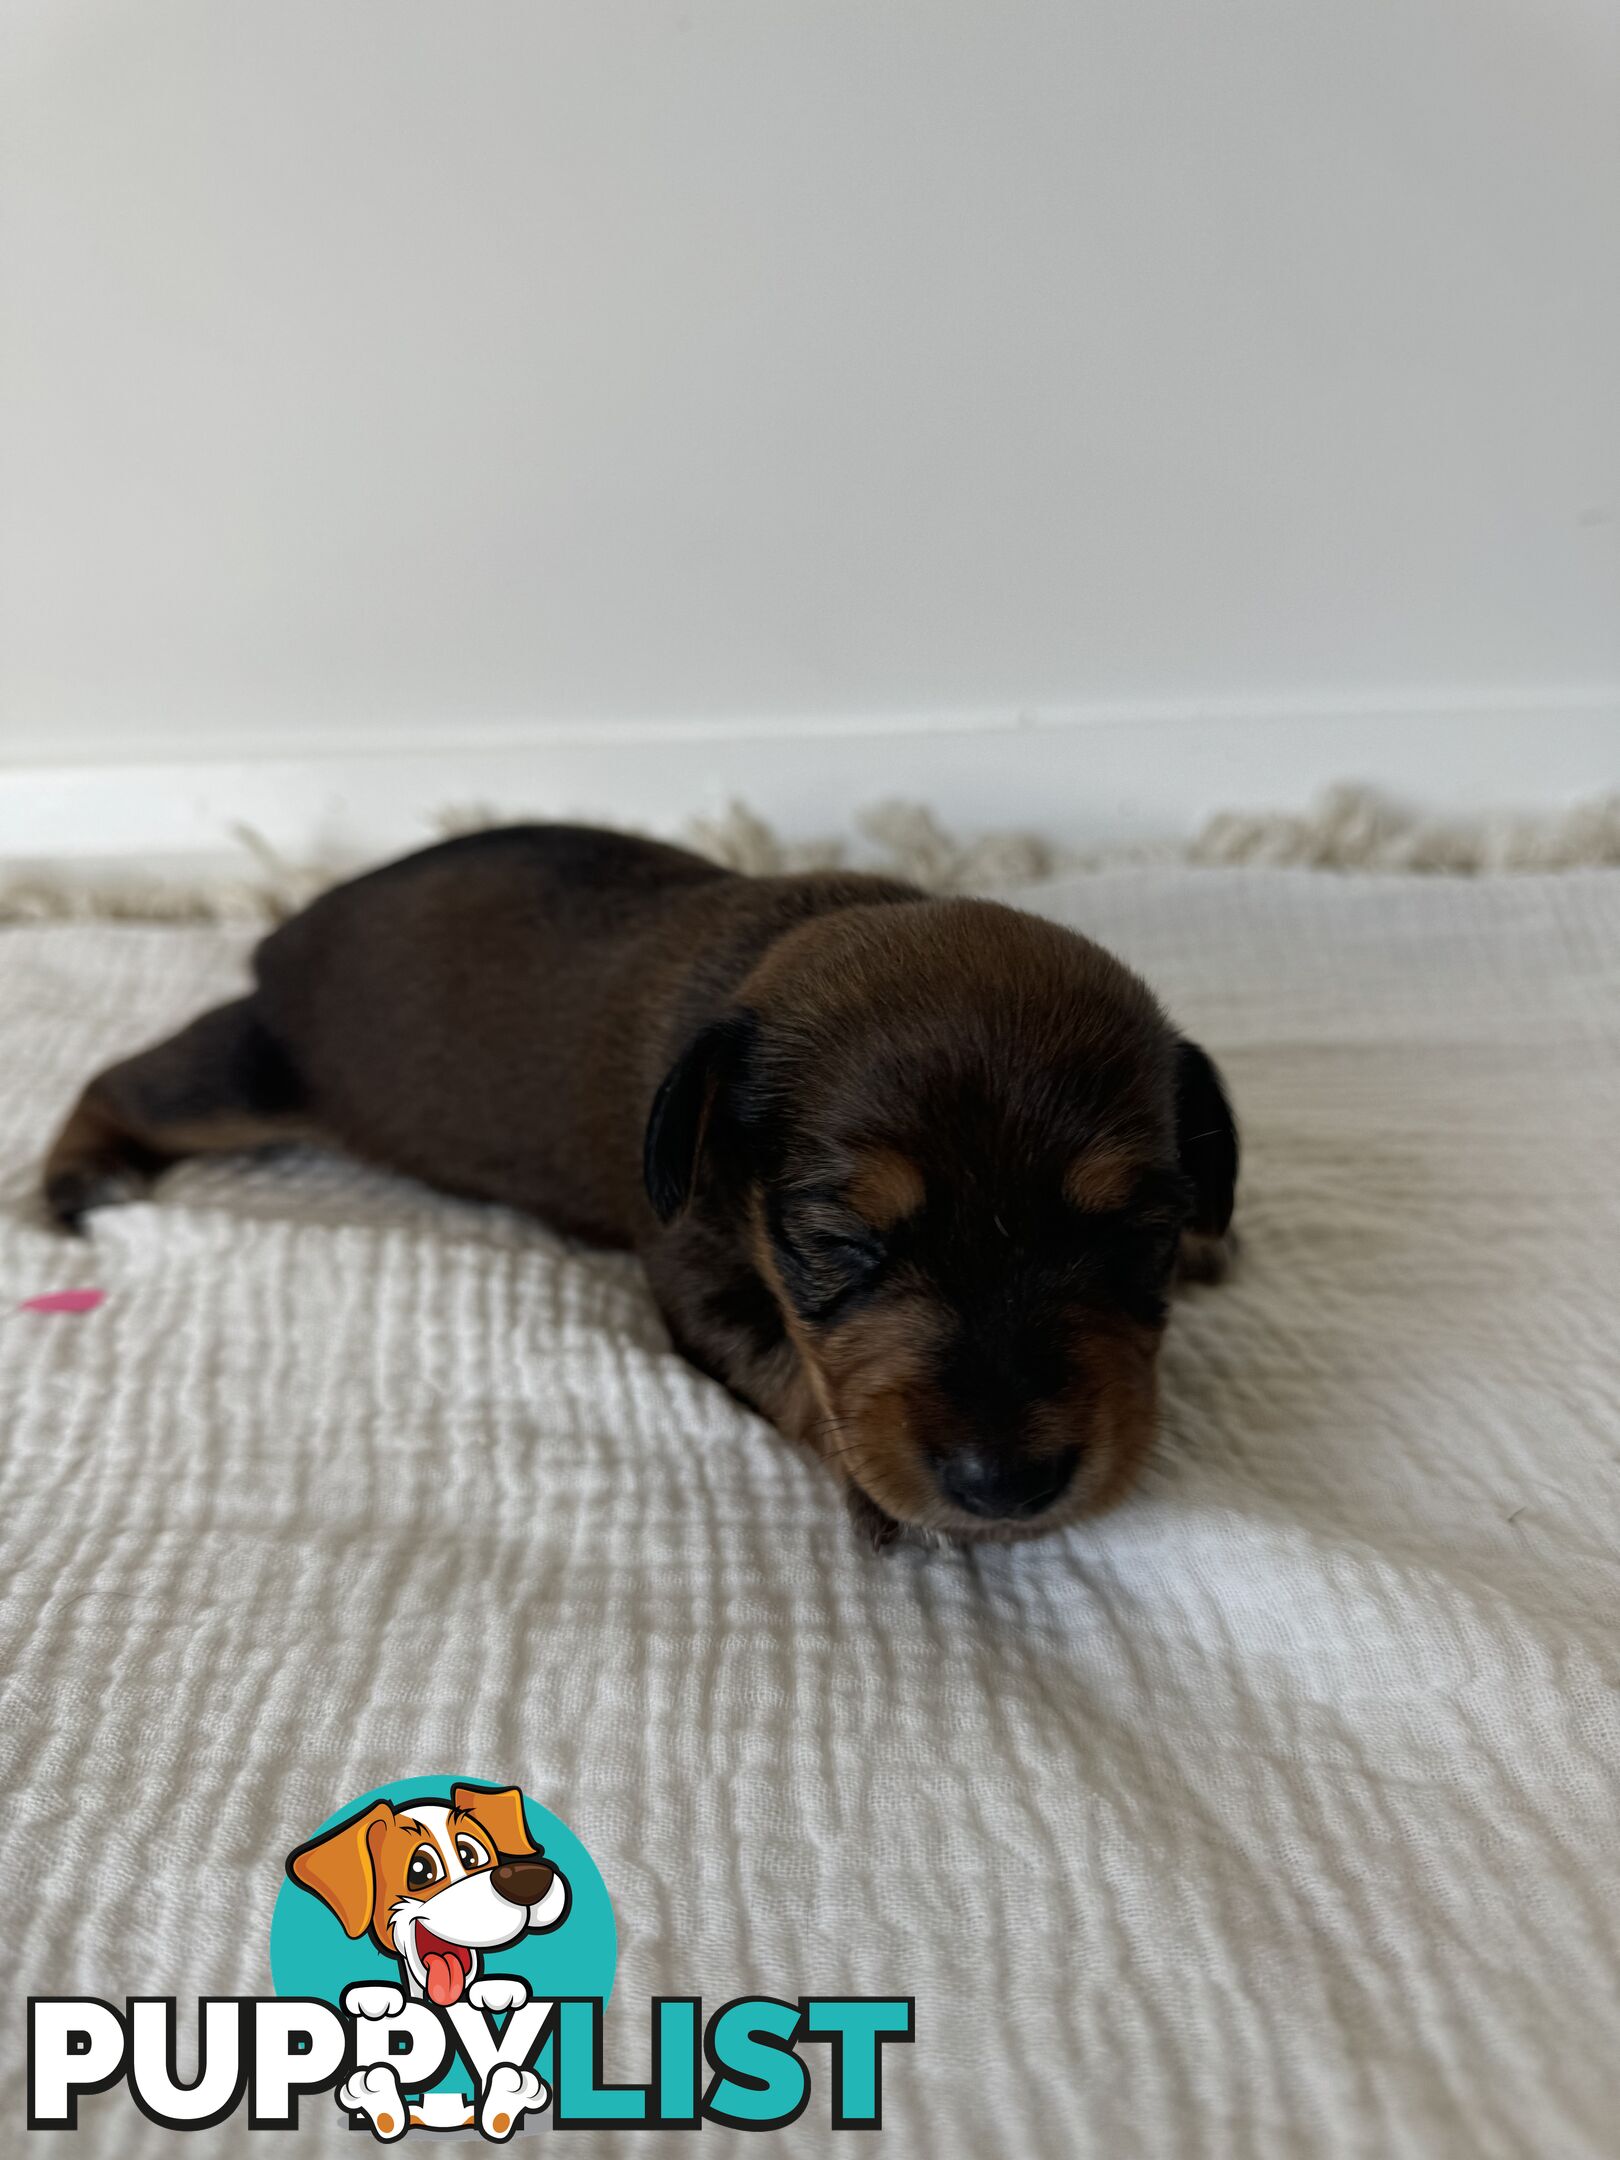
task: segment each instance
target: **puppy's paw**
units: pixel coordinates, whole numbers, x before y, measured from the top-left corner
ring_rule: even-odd
[[[1230,1230],[1222,1237],[1187,1230],[1182,1233],[1177,1254],[1176,1280],[1178,1284],[1215,1285],[1226,1279],[1235,1261],[1237,1250],[1235,1234]]]
[[[490,1975],[474,1982],[467,1988],[467,2000],[478,2010],[498,2014],[515,2010],[529,2001],[529,1991],[526,1981],[518,1975]]]
[[[57,1228],[74,1235],[87,1235],[86,1217],[93,1211],[142,1199],[150,1189],[152,1177],[131,1163],[98,1161],[53,1168],[43,1182],[42,1194],[46,1212]]]
[[[491,2070],[478,2115],[478,2126],[483,2136],[496,2141],[507,2139],[516,2128],[524,2112],[543,2108],[549,2100],[549,2090],[535,2072],[500,2063]]]
[[[845,1489],[846,1508],[859,1541],[876,1553],[883,1553],[902,1536],[902,1525],[883,1510],[859,1487],[850,1482]]]
[[[390,2065],[381,2064],[355,2071],[338,2089],[336,2097],[339,2105],[352,2114],[363,2114],[369,2122],[374,2134],[380,2141],[391,2142],[404,2135],[408,2126],[407,2115],[397,2075]]]
[[[343,2008],[350,2016],[367,2020],[384,2020],[399,2017],[405,2008],[405,1996],[400,1989],[389,1984],[356,1984],[347,1988],[342,1996]]]

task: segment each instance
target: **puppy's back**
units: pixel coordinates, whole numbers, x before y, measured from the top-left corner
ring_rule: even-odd
[[[447,1188],[516,1205],[599,1242],[626,1243],[651,1226],[641,1182],[642,1131],[656,1086],[686,1037],[726,1004],[761,952],[794,923],[852,905],[919,898],[911,887],[857,874],[748,878],[664,843],[579,826],[522,826],[467,836],[394,863],[330,891],[264,941],[256,957],[258,1015],[301,1073],[316,1122],[356,1152]]]
[[[682,896],[732,881],[731,874],[679,848],[593,828],[532,825],[464,836],[382,867],[325,893],[263,941],[254,958],[259,1015],[301,1073],[315,1120],[356,1152],[456,1190],[511,1202],[596,1237],[622,1236],[626,1197],[616,1133],[628,1096],[643,1091],[637,1056],[648,1001],[659,996],[670,912]]]
[[[656,1226],[642,1186],[642,1136],[655,1089],[688,1037],[727,1006],[758,957],[784,931],[812,916],[860,904],[919,899],[913,888],[857,874],[748,878],[666,844],[583,826],[518,826],[453,839],[334,887],[265,939],[255,955],[256,990],[95,1077],[60,1130],[45,1167],[46,1202],[60,1223],[76,1228],[90,1210],[129,1197],[183,1156],[297,1139],[325,1140],[454,1192],[511,1204],[601,1243],[636,1244]]]

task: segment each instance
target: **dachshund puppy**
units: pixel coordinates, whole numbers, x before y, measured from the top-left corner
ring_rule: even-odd
[[[1141,980],[1085,937],[997,903],[929,897],[903,883],[860,874],[742,877],[676,848],[603,830],[534,826],[482,833],[437,846],[327,892],[257,948],[254,991],[92,1080],[51,1149],[43,1180],[49,1209],[68,1228],[185,1155],[303,1139],[334,1144],[449,1191],[526,1209],[569,1234],[638,1252],[679,1350],[827,1461],[878,1544],[903,1524],[959,1538],[1027,1536],[1109,1505],[1128,1485],[1154,1430],[1156,1361],[1175,1264],[1207,1256],[1229,1227],[1238,1143],[1222,1083],[1205,1052],[1178,1036]]]

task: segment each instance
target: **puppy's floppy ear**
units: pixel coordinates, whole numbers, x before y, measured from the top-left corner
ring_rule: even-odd
[[[1177,1145],[1181,1170],[1191,1183],[1195,1197],[1190,1229],[1209,1237],[1223,1237],[1231,1220],[1239,1160],[1239,1142],[1234,1118],[1219,1072],[1203,1048],[1183,1038],[1177,1049],[1176,1092]]]
[[[643,1168],[647,1194],[661,1222],[669,1223],[691,1200],[706,1140],[727,1097],[741,1076],[744,1061],[758,1030],[754,1014],[740,1009],[708,1024],[689,1042],[663,1080],[655,1096],[645,1132]]]
[[[515,1787],[493,1790],[464,1785],[453,1785],[451,1789],[452,1804],[456,1810],[472,1815],[489,1832],[495,1843],[497,1855],[503,1858],[524,1856],[536,1852],[526,1824],[521,1791]]]
[[[372,1922],[375,1905],[375,1872],[370,1837],[372,1831],[392,1821],[394,1811],[386,1801],[378,1801],[369,1809],[289,1854],[286,1865],[292,1879],[321,1899],[333,1911],[351,1940],[364,1934]]]

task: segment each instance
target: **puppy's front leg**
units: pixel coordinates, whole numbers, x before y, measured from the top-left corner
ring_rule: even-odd
[[[386,2020],[398,2017],[404,2012],[406,1997],[401,1989],[388,1983],[361,1983],[352,1985],[343,1992],[343,2008],[350,2016],[370,2020]]]
[[[501,2141],[509,2137],[518,2126],[524,2113],[545,2108],[550,2098],[549,2090],[535,2072],[501,2062],[491,2070],[478,2113],[478,2126],[484,2138]]]
[[[844,1490],[847,1511],[858,1538],[876,1553],[885,1552],[901,1537],[903,1526],[883,1510],[856,1484],[848,1482]]]
[[[466,1989],[467,1999],[474,2009],[494,2014],[503,2014],[520,2008],[530,2000],[527,1982],[520,1975],[489,1975],[475,1981]]]
[[[357,2070],[338,2088],[337,2101],[347,2112],[365,2114],[378,2141],[391,2142],[404,2135],[408,2126],[405,2104],[398,2077],[392,2066],[384,2063]]]

